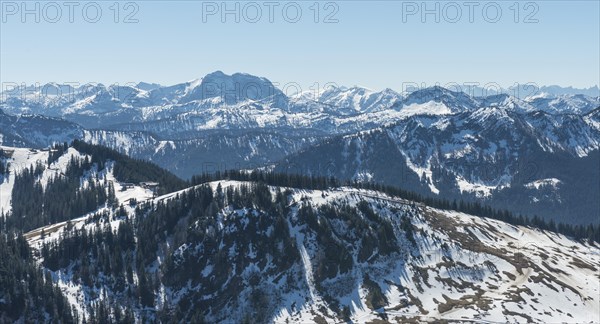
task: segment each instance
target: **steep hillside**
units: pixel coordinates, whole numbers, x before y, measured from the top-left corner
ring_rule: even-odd
[[[461,199],[477,201],[496,207],[530,215],[536,214],[555,221],[585,224],[598,222],[597,214],[600,207],[598,200],[600,176],[600,132],[597,109],[583,116],[571,114],[553,115],[542,112],[535,112],[523,114],[497,108],[483,108],[470,112],[446,116],[430,115],[414,116],[390,126],[345,136],[338,136],[307,148],[276,163],[275,171],[308,174],[382,183],[447,199]]]
[[[78,319],[73,313],[70,305],[60,289],[53,283],[50,277],[45,275],[32,255],[31,250],[23,236],[13,233],[1,232],[0,237],[0,323],[35,323],[46,322],[51,319],[56,322],[65,323],[73,323]]]
[[[190,131],[180,138],[166,140],[164,132],[159,136],[145,131],[85,129],[77,124],[60,119],[33,115],[16,116],[5,114],[0,111],[0,145],[11,147],[18,147],[42,149],[57,143],[69,143],[76,139],[92,144],[105,146],[135,158],[153,162],[186,180],[199,173],[214,170],[223,170],[237,168],[255,168],[271,163],[316,143],[325,136],[319,132],[279,130],[221,131],[209,130],[201,134],[194,130]]]
[[[125,182],[124,188],[139,189],[146,183],[157,183],[151,187],[155,194],[162,194],[183,188],[187,185],[183,180],[149,162],[135,160],[110,149],[74,140],[71,146],[66,145],[57,145],[49,149],[31,149],[7,147],[0,147],[0,204],[0,228],[27,231],[34,228],[76,218],[98,209],[118,204],[115,185]],[[148,189],[142,189],[142,192],[153,192]]]
[[[22,147],[34,147],[39,148],[46,147],[54,143],[60,143],[78,138],[83,135],[83,128],[76,124],[57,118],[46,117],[39,115],[23,115],[15,116],[6,114],[0,109],[0,145]]]
[[[75,308],[90,318],[98,315],[118,317],[131,316],[143,321],[154,319],[166,321],[174,316],[188,321],[279,322],[346,321],[363,322],[381,319],[393,322],[442,320],[457,321],[474,319],[499,322],[595,322],[600,314],[598,294],[600,289],[598,267],[600,250],[596,245],[572,240],[557,234],[450,211],[441,210],[374,191],[344,187],[316,190],[267,186],[260,183],[222,180],[194,187],[155,198],[140,196],[133,204],[88,215],[75,222],[33,231],[25,235]],[[97,306],[100,299],[113,307]]]
[[[225,131],[207,133],[198,138],[175,140],[162,140],[157,136],[142,132],[92,130],[86,131],[82,140],[86,142],[109,147],[136,158],[151,161],[184,179],[190,179],[193,175],[205,172],[223,171],[230,169],[251,169],[263,166],[306,148],[319,141],[322,137],[303,134],[284,133],[276,131],[231,132]]]

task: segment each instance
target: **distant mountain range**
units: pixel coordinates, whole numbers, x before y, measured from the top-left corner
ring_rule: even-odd
[[[111,147],[134,157],[150,160],[186,179],[197,173],[228,169],[274,168],[280,171],[330,175],[360,181],[377,181],[426,194],[454,198],[482,200],[495,206],[529,214],[543,213],[549,217],[580,223],[595,221],[600,209],[597,202],[599,174],[600,100],[596,88],[582,90],[552,86],[544,87],[531,96],[501,94],[474,96],[436,86],[404,94],[388,89],[379,92],[359,87],[330,88],[319,93],[307,92],[288,97],[265,78],[239,73],[228,75],[218,71],[199,79],[171,86],[143,83],[132,86],[97,86],[73,88],[67,85],[50,84],[37,89],[29,88],[24,92],[5,92],[0,107],[0,142],[6,146],[40,147],[77,138]]]
[[[189,136],[188,132],[207,130],[266,128],[310,129],[331,134],[357,131],[399,120],[414,114],[445,114],[470,111],[483,107],[495,107],[522,112],[540,110],[550,113],[571,113],[584,114],[600,106],[600,97],[572,93],[558,95],[542,92],[523,99],[505,94],[496,94],[484,97],[472,97],[462,92],[456,92],[437,86],[418,90],[404,96],[390,89],[377,92],[358,87],[346,88],[332,88],[316,93],[310,92],[288,97],[267,79],[240,73],[229,75],[217,71],[197,80],[166,87],[153,84],[141,83],[136,86],[105,86],[101,84],[76,88],[66,85],[50,84],[40,87],[2,93],[1,109],[10,114],[36,114],[67,119],[88,128],[152,131],[162,135],[184,137]]]

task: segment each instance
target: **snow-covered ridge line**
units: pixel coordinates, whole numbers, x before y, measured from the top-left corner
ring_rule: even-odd
[[[3,93],[7,99],[0,103],[0,109],[16,115],[35,114],[66,118],[82,124],[87,127],[110,126],[126,123],[164,122],[170,119],[186,119],[197,129],[241,128],[255,125],[259,127],[279,127],[283,125],[299,128],[308,126],[322,129],[326,126],[348,128],[351,123],[365,124],[365,120],[376,121],[380,126],[391,119],[398,120],[404,117],[423,114],[444,115],[490,107],[522,113],[541,111],[553,114],[584,114],[600,106],[600,97],[568,94],[557,96],[535,96],[522,100],[507,94],[495,94],[484,97],[470,96],[463,92],[452,91],[439,86],[419,89],[404,96],[390,89],[377,92],[361,87],[330,87],[321,91],[312,92],[308,91],[289,97],[265,78],[239,73],[229,75],[216,71],[196,80],[167,87],[154,87],[143,89],[132,86],[99,86],[76,89],[68,86],[70,96],[55,95],[51,92],[47,95],[40,91],[22,95],[19,91]]]
[[[600,289],[596,265],[600,262],[600,250],[597,246],[572,240],[562,235],[452,211],[440,210],[371,190],[344,187],[315,190],[268,186],[272,193],[289,191],[288,202],[289,213],[285,217],[290,239],[294,241],[300,260],[291,272],[276,272],[271,255],[259,260],[253,240],[264,232],[239,237],[251,221],[256,226],[269,214],[255,208],[224,205],[215,218],[215,226],[210,232],[217,242],[232,244],[223,248],[231,257],[248,259],[247,267],[239,270],[243,283],[253,273],[261,273],[258,286],[265,285],[280,293],[272,321],[278,322],[300,322],[313,321],[317,315],[328,322],[340,321],[331,302],[332,298],[348,309],[349,319],[354,322],[376,321],[385,313],[388,320],[435,320],[493,322],[529,321],[534,322],[594,322],[600,311],[597,296]],[[358,253],[365,242],[355,239],[340,246],[348,249],[352,257],[352,270],[326,279],[316,274],[322,261],[323,247],[317,233],[299,216],[300,209],[311,205],[317,215],[321,207],[340,209],[344,206],[356,207],[365,203],[383,223],[389,223],[398,246],[396,251],[387,258],[374,253],[365,261],[359,261]],[[254,183],[250,181],[219,180],[198,185],[157,197],[142,197],[141,193],[125,191],[122,195],[138,198],[138,203],[176,203],[177,195],[208,185],[216,192],[219,186],[223,191]],[[359,229],[348,227],[348,223],[332,217],[326,220],[331,229],[327,234],[330,240],[341,242],[353,237]],[[67,273],[60,285],[74,303],[81,302],[77,298],[85,289]],[[187,286],[179,290],[162,287],[160,298],[176,301],[204,287]],[[204,245],[185,245],[172,248],[177,255],[199,253]],[[209,263],[196,271],[207,281],[215,274],[215,264]],[[382,307],[373,307],[373,289],[379,289],[385,298]],[[301,281],[294,290],[278,279],[293,275]],[[39,246],[41,228],[26,234],[32,245]],[[47,226],[47,239],[58,239],[56,228],[65,224]],[[239,255],[235,253],[242,241],[249,246],[249,255]],[[243,285],[235,296],[247,296],[254,288]],[[95,225],[85,223],[87,215],[73,222],[76,228]],[[404,224],[409,219],[413,240],[408,239]],[[263,235],[273,235],[268,223]],[[228,283],[237,272],[234,268],[228,275]],[[111,182],[110,165],[104,177]],[[233,259],[231,265],[246,264],[238,259]],[[215,298],[219,293],[215,292],[202,298]],[[119,219],[109,222],[114,230]],[[230,316],[238,316],[226,310],[222,311]],[[358,214],[369,224],[366,215]]]

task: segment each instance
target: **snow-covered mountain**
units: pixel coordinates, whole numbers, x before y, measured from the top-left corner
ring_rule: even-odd
[[[84,131],[83,127],[68,121],[62,119],[37,115],[23,115],[15,116],[6,114],[0,110],[0,145],[27,147],[36,147],[34,148],[46,147],[54,143],[70,142],[74,139],[81,138]]]
[[[293,105],[295,111],[322,111],[337,115],[341,115],[345,116],[366,113],[378,112],[390,109],[398,102],[403,100],[403,97],[398,93],[390,89],[385,89],[381,92],[377,92],[366,88],[356,86],[351,88],[341,87],[332,87],[319,91],[308,91],[292,97]]]
[[[540,94],[523,99],[505,94],[474,96],[436,86],[401,95],[389,89],[375,91],[359,87],[333,87],[317,93],[305,92],[288,98],[267,79],[241,73],[230,75],[217,71],[199,79],[171,86],[151,84],[73,87],[51,84],[42,89],[30,88],[24,96],[14,92],[2,95],[0,106],[7,113],[0,113],[0,141],[6,145],[40,147],[77,138],[107,146],[134,157],[152,161],[187,179],[195,174],[216,170],[265,167],[283,161],[285,170],[298,170],[313,174],[335,173],[337,177],[367,181],[378,181],[413,189],[422,193],[461,198],[465,196],[491,200],[494,205],[511,204],[520,212],[554,214],[557,219],[583,213],[588,216],[572,218],[586,222],[596,206],[585,188],[597,179],[595,163],[600,147],[599,97],[574,94]],[[551,185],[535,186],[534,181]]]
[[[485,97],[472,97],[462,92],[453,91],[437,86],[414,91],[404,97],[389,88],[379,92],[359,87],[333,87],[317,92],[305,92],[289,98],[268,79],[241,73],[229,75],[217,70],[199,79],[171,86],[160,86],[155,84],[119,85],[106,86],[101,84],[85,85],[77,88],[67,85],[50,84],[40,87],[11,90],[1,94],[0,108],[13,115],[36,114],[64,118],[90,128],[146,130],[158,134],[169,130],[168,136],[190,137],[187,133],[213,129],[241,129],[274,128],[310,129],[331,134],[355,132],[397,121],[411,115],[422,114],[453,114],[490,106],[525,112],[540,110],[553,114],[568,113],[584,114],[598,107],[600,103],[599,96],[538,94],[522,100],[506,94],[496,94]]]
[[[466,318],[498,322],[548,322],[553,321],[594,322],[598,313],[598,282],[596,276],[600,250],[594,245],[576,242],[560,235],[459,213],[435,209],[373,191],[339,188],[324,190],[304,190],[270,187],[260,192],[273,200],[241,207],[233,197],[209,214],[184,218],[174,215],[180,229],[166,224],[166,236],[153,244],[139,236],[133,251],[139,251],[139,244],[150,244],[146,250],[156,249],[155,256],[134,271],[134,276],[148,281],[148,287],[123,280],[123,289],[113,282],[111,272],[103,270],[90,279],[78,279],[86,268],[100,263],[100,258],[85,261],[76,255],[63,265],[53,263],[64,246],[55,244],[57,251],[47,250],[44,263],[75,308],[88,317],[93,304],[102,297],[125,310],[127,304],[136,316],[152,318],[176,315],[187,320],[278,322],[344,321],[361,322],[376,320],[422,321],[435,320],[459,321]],[[255,185],[251,183],[221,181],[156,198],[140,195],[137,203],[150,202],[163,207],[147,209],[141,224],[151,224],[164,208],[179,206],[192,197],[231,192]],[[65,225],[44,228],[45,237],[41,238],[42,228],[25,235],[36,250],[66,236],[65,243],[72,244],[82,237],[74,231],[86,229],[91,232],[95,225],[93,214],[70,223],[69,231]],[[108,224],[125,235],[125,229],[139,214],[128,208],[125,216],[110,212],[103,213],[98,222]],[[130,298],[124,291],[131,286],[147,290],[148,298]],[[266,209],[272,202],[284,203],[279,213]],[[183,230],[191,232],[184,240],[174,237]],[[185,213],[199,203],[193,203],[179,212]],[[122,245],[123,256],[130,251],[129,245]],[[99,256],[111,256],[104,248]],[[167,242],[173,242],[173,247],[160,247]],[[142,236],[140,227],[132,232]]]
[[[484,87],[473,85],[474,86],[465,85],[465,91],[475,96],[488,96],[502,94],[509,94],[520,99],[524,99],[544,94],[556,97],[566,95],[583,95],[595,98],[600,96],[600,90],[597,85],[588,88],[564,87],[556,85],[543,85],[541,86],[534,83],[524,83],[522,84],[516,84],[507,88],[499,87],[498,85],[490,84]]]
[[[267,165],[318,142],[322,137],[304,133],[253,131],[240,133],[212,132],[184,139],[167,140],[148,132],[136,131],[85,129],[77,124],[60,119],[35,115],[14,116],[5,114],[0,111],[0,145],[43,149],[57,143],[63,143],[78,139],[94,144],[106,146],[136,158],[151,161],[185,179],[199,173],[241,168],[251,169]]]
[[[254,169],[274,162],[320,141],[320,137],[313,136],[284,134],[273,132],[248,132],[237,134],[232,134],[225,132],[210,133],[197,138],[178,140],[162,140],[151,134],[139,132],[91,130],[85,132],[81,139],[90,143],[106,146],[131,156],[153,162],[169,170],[184,179],[188,179],[197,174],[234,169]]]
[[[267,79],[243,73],[236,73],[232,75],[227,75],[220,71],[216,71],[207,75],[190,87],[185,96],[180,99],[178,103],[187,103],[193,101],[201,101],[213,98],[216,98],[225,104],[230,105],[246,101],[267,101],[278,107],[285,107],[287,104],[287,97]]]
[[[525,101],[537,109],[548,113],[557,114],[564,113],[585,114],[599,107],[600,107],[600,96],[591,97],[581,94],[569,94],[556,96],[546,93],[542,93],[538,95],[526,98]]]
[[[597,184],[600,180],[598,166],[600,158],[600,130],[598,121],[600,108],[585,115],[567,114],[554,115],[539,111],[524,114],[496,107],[488,107],[447,116],[433,115],[410,117],[394,125],[352,135],[336,137],[296,153],[277,163],[276,170],[287,173],[290,165],[307,174],[334,176],[339,178],[378,182],[448,198],[471,196],[475,199],[486,201],[498,207],[529,214],[542,213],[557,220],[586,223],[597,221],[596,212],[600,206],[593,197],[599,195]],[[533,190],[532,183],[546,179],[559,179],[544,190]]]
[[[555,85],[551,85],[547,86],[541,86],[538,92],[541,93],[548,93],[556,96],[567,95],[573,95],[582,94],[591,97],[596,97],[600,96],[600,90],[597,85],[592,87],[586,88],[563,87]]]
[[[187,322],[283,322],[454,321],[473,320],[495,322],[595,322],[600,311],[598,306],[600,249],[592,240],[576,240],[557,233],[434,207],[387,192],[336,185],[332,180],[240,173],[233,173],[224,177],[246,176],[248,180],[215,180],[190,187],[162,169],[103,148],[76,141],[71,147],[59,146],[49,150],[1,147],[0,162],[9,169],[0,173],[1,228],[21,228],[45,277],[66,299],[77,322],[104,320],[132,322],[163,321],[176,317]],[[490,213],[508,221],[523,222],[507,213]],[[549,180],[531,184],[539,187],[557,183]],[[27,292],[33,301],[40,296],[40,291]],[[5,273],[13,271],[0,260]],[[280,183],[277,187],[257,179]]]
[[[457,92],[449,90],[439,86],[435,86],[430,88],[414,91],[401,103],[404,109],[414,110],[418,112],[423,111],[423,107],[430,109],[429,113],[436,114],[449,114],[467,111],[471,111],[477,108],[478,104],[474,99],[463,92]]]

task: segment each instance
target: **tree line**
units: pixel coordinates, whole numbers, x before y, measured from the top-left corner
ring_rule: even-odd
[[[79,217],[95,210],[108,202],[116,201],[113,183],[98,183],[92,179],[85,186],[81,186],[81,177],[84,173],[92,168],[92,162],[86,158],[82,160],[72,157],[62,175],[49,178],[44,188],[40,178],[46,167],[40,162],[15,175],[14,184],[12,192],[12,211],[0,219],[0,229],[15,229],[21,231],[26,231]]]
[[[251,171],[227,170],[222,172],[206,173],[192,177],[191,184],[195,185],[207,182],[221,180],[252,181],[258,181],[270,185],[306,189],[320,190],[342,186],[346,186],[359,189],[368,189],[383,192],[392,196],[424,204],[438,209],[457,211],[477,216],[495,219],[514,225],[528,226],[563,234],[578,240],[585,239],[596,242],[600,242],[600,224],[577,225],[561,223],[557,223],[553,220],[547,220],[537,215],[532,216],[513,213],[507,210],[493,208],[478,201],[448,200],[443,198],[427,196],[392,186],[371,182],[343,181],[330,177],[310,176],[257,170]]]
[[[153,163],[146,161],[132,158],[106,147],[91,144],[78,140],[74,140],[70,145],[81,153],[91,155],[91,163],[96,163],[99,170],[104,169],[106,161],[114,161],[114,175],[119,181],[124,182],[136,183],[143,182],[158,182],[159,186],[157,194],[164,194],[186,188],[188,183],[162,168]]]

